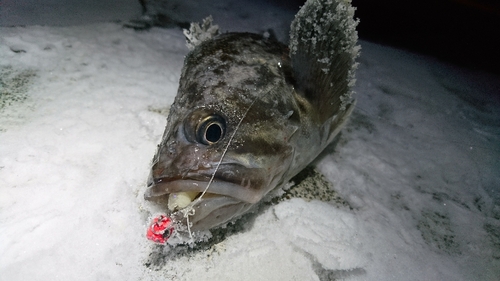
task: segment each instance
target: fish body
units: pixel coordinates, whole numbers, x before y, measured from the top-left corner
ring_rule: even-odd
[[[171,213],[175,213],[184,208],[189,208],[189,220],[184,221],[194,231],[214,228],[239,217],[261,201],[266,194],[286,183],[312,161],[335,137],[355,106],[351,95],[356,57],[358,52],[353,9],[348,2],[339,0],[327,1],[309,1],[302,7],[292,25],[289,46],[259,35],[250,33],[229,33],[218,35],[200,43],[186,56],[179,84],[178,92],[170,111],[164,135],[154,158],[145,198],[149,200],[168,198]],[[176,203],[177,197],[192,204]]]

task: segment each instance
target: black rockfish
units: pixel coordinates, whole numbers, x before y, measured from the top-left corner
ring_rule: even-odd
[[[190,223],[190,230],[205,230],[219,226],[242,215],[272,190],[286,183],[314,159],[332,140],[339,131],[354,107],[351,89],[354,82],[355,59],[358,54],[356,26],[358,22],[353,19],[354,9],[347,0],[308,0],[300,10],[291,25],[290,42],[288,46],[256,34],[246,33],[228,33],[212,37],[198,44],[186,57],[176,98],[170,110],[166,129],[153,161],[145,199],[165,202],[165,210],[174,215],[184,211],[184,223]]]

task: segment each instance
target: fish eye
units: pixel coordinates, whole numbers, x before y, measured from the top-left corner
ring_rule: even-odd
[[[203,144],[208,145],[214,144],[221,140],[224,137],[226,126],[224,118],[218,115],[210,115],[201,120],[201,121],[197,127],[196,132],[196,137],[197,141]]]

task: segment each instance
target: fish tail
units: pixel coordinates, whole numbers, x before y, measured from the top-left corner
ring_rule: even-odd
[[[319,113],[320,122],[325,122],[334,115],[341,119],[345,119],[351,112],[354,104],[353,93],[351,89],[355,82],[354,74],[357,66],[355,60],[359,54],[360,47],[356,45],[358,38],[356,28],[359,21],[353,18],[355,9],[351,5],[350,0],[308,0],[297,14],[291,25],[290,40],[290,55],[294,71],[295,84],[299,93],[304,96]]]

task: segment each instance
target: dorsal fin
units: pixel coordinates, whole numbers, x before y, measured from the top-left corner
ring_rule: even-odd
[[[318,110],[320,122],[324,122],[332,116],[341,114],[337,117],[350,113],[349,106],[353,101],[351,88],[355,83],[354,74],[357,65],[354,61],[358,55],[360,47],[355,45],[358,37],[355,29],[359,21],[353,19],[355,8],[351,7],[350,0],[308,0],[297,14],[291,25],[290,40],[290,55],[298,92],[302,95]]]

